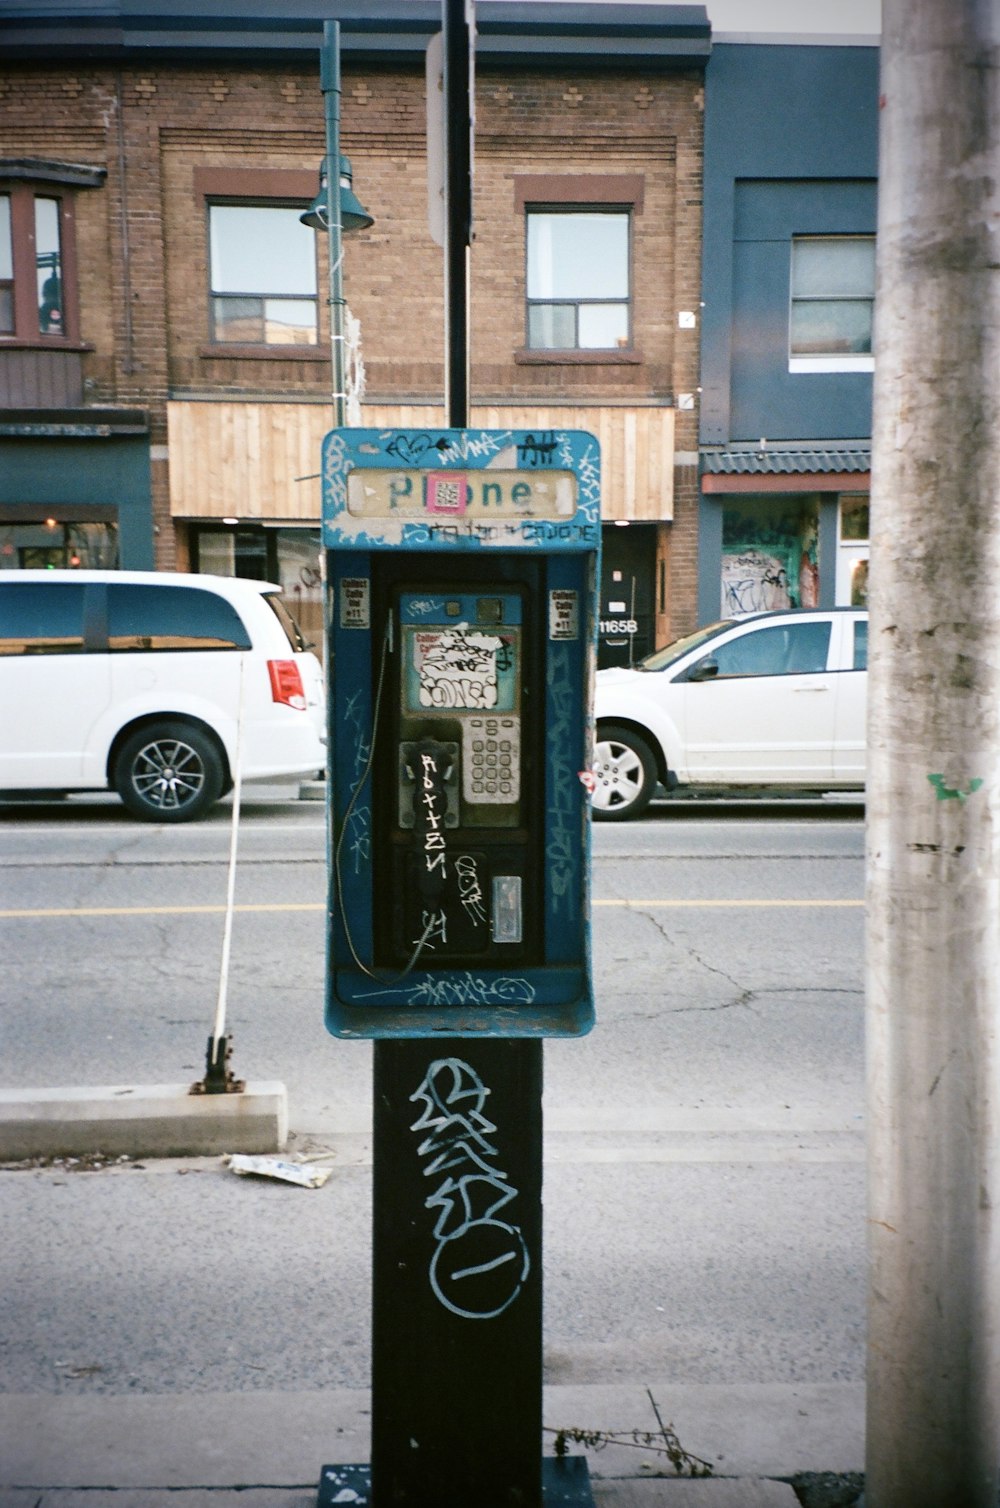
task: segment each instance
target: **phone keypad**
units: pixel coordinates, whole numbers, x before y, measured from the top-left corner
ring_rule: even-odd
[[[488,716],[469,717],[463,724],[462,778],[464,801],[475,804],[513,804],[520,799],[520,730],[518,717]]]

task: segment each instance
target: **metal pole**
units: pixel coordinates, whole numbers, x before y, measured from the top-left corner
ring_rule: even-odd
[[[372,1388],[372,1505],[385,1508],[542,1508],[542,1045],[541,1041],[389,1039],[375,1042],[374,1065]],[[592,1508],[590,1496],[566,1495],[555,1501]]]
[[[1000,4],[995,0],[884,0],[872,520],[868,817],[868,906],[869,1322],[866,1508],[996,1508],[1000,1430],[1000,714],[1000,217],[996,190],[1000,175]]]
[[[458,429],[468,427],[470,398],[469,287],[472,210],[472,155],[473,71],[472,66],[473,0],[442,0],[443,60],[443,87],[446,137],[445,184],[445,263],[446,423]]]
[[[333,390],[332,394],[334,427],[343,427],[345,420],[346,392],[345,363],[345,303],[343,289],[341,205],[340,200],[340,105],[341,91],[339,22],[328,20],[325,24],[321,59],[321,87],[324,99],[326,148],[326,191],[329,246],[329,309]]]

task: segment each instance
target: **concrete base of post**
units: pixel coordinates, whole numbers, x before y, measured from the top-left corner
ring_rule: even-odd
[[[283,1150],[289,1131],[286,1087],[278,1081],[248,1081],[241,1094],[190,1094],[190,1084],[147,1085],[9,1090],[0,1090],[0,1162],[101,1153],[108,1157],[194,1156],[230,1153],[265,1153]]]

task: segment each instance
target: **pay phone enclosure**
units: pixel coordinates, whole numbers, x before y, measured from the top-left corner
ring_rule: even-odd
[[[527,581],[468,580],[444,583],[436,587],[400,583],[389,588],[385,605],[390,620],[381,730],[386,796],[375,808],[376,897],[376,963],[398,969],[418,954],[420,967],[541,962],[540,861],[531,837],[531,772],[541,764],[530,752],[538,740],[537,711],[527,690],[538,675],[531,652],[537,635]]]

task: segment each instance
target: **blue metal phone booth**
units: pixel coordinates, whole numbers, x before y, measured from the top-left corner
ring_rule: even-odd
[[[326,1022],[339,1037],[533,1037],[581,1035],[593,1025],[589,906],[589,773],[600,524],[599,446],[591,435],[577,431],[443,430],[337,429],[326,436],[323,454],[323,540],[326,567],[330,744],[330,885]]]

